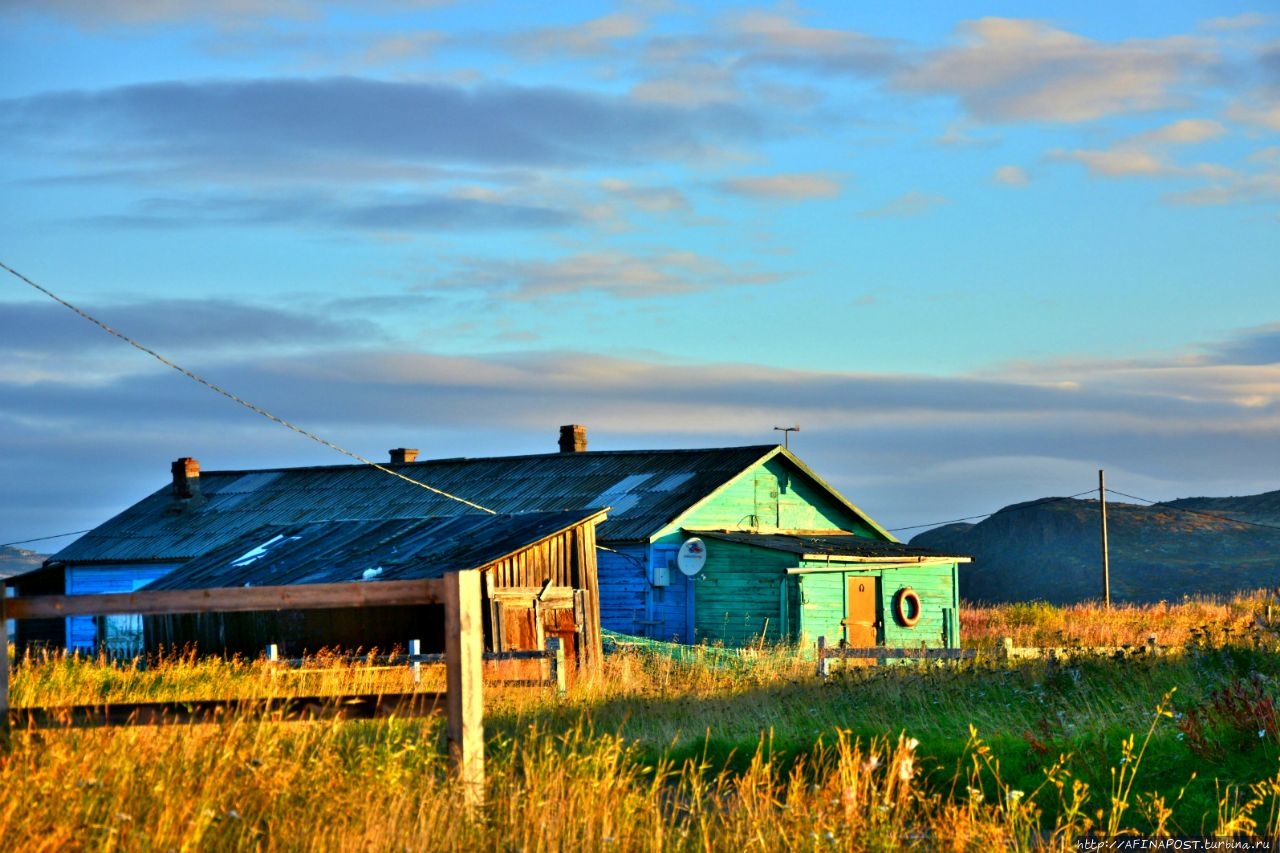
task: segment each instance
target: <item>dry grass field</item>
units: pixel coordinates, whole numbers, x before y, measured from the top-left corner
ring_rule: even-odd
[[[1112,610],[1025,605],[968,609],[962,614],[966,643],[983,649],[1010,635],[1021,645],[1140,646],[1151,633],[1179,653],[1157,658],[1081,654],[1065,664],[984,662],[855,668],[822,682],[800,649],[766,647],[741,656],[714,649],[680,659],[651,648],[609,654],[602,679],[581,682],[565,697],[542,689],[493,688],[486,695],[487,781],[484,806],[469,810],[450,779],[440,718],[293,721],[234,714],[216,723],[84,729],[61,727],[16,730],[0,760],[0,838],[13,850],[512,850],[920,850],[1069,849],[1086,834],[1280,834],[1279,637],[1266,626],[1268,599],[1256,594],[1222,602],[1205,601]],[[14,707],[117,702],[412,690],[407,671],[330,662],[322,673],[281,672],[262,661],[221,661],[180,656],[126,666],[73,658],[19,661],[12,680]]]

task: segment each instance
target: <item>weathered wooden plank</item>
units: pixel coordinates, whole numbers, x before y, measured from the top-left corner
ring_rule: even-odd
[[[301,609],[339,608],[442,603],[444,582],[437,579],[418,580],[317,584],[195,590],[168,590],[88,595],[19,597],[6,600],[6,610],[10,619],[54,618],[77,615],[104,615],[125,613],[147,615]]]
[[[279,720],[324,719],[369,719],[394,715],[400,717],[437,715],[444,712],[445,694],[437,692],[415,692],[326,696],[293,696],[281,698],[253,698],[226,700],[196,700],[102,704],[9,709],[5,719],[16,728],[87,727],[130,725],[164,725],[220,722],[234,716],[244,715]]]
[[[448,734],[450,756],[466,802],[475,807],[483,802],[485,771],[484,765],[483,718],[483,637],[479,572],[472,570],[448,574],[445,578],[445,627]]]
[[[0,584],[0,747],[7,746],[9,731],[9,675],[10,671],[9,656],[9,638],[4,587]]]
[[[866,648],[826,647],[823,652],[824,657],[830,659],[846,659],[850,658],[873,659],[903,659],[956,660],[974,658],[977,654],[976,649],[936,648],[902,648],[872,647]]]
[[[573,607],[574,588],[568,587],[547,587],[544,592],[540,586],[518,586],[494,589],[492,595],[493,600],[504,603],[511,602],[520,602],[526,605],[539,598],[544,606],[556,609]]]

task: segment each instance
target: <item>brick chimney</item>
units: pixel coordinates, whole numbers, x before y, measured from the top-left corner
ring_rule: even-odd
[[[587,435],[585,426],[573,424],[560,426],[559,447],[561,453],[587,452]]]
[[[173,482],[173,495],[176,500],[186,500],[200,496],[200,466],[196,459],[188,457],[182,457],[173,462],[171,467]]]
[[[397,448],[389,450],[391,464],[412,463],[417,459],[420,451],[416,448]]]

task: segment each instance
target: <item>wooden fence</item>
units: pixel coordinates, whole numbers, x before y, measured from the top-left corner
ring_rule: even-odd
[[[483,726],[483,638],[480,571],[470,570],[447,574],[443,579],[194,590],[176,590],[69,596],[0,597],[0,736],[7,738],[12,723],[51,714],[101,716],[100,723],[119,723],[101,706],[25,709],[9,708],[8,620],[125,614],[152,615],[444,604],[446,688],[444,697],[405,694],[414,702],[443,700],[447,719],[447,737],[451,763],[469,804],[481,802],[484,782]],[[146,703],[155,706],[148,711],[136,705],[128,722],[163,722],[180,712],[196,718],[202,709],[210,716],[220,709],[287,710],[306,716],[327,705],[350,715],[358,715],[364,707],[398,703],[404,696],[357,697],[348,696],[218,702]]]
[[[1046,660],[1052,662],[1064,662],[1076,658],[1151,656],[1168,654],[1168,648],[1157,645],[1153,634],[1145,644],[1136,646],[1080,647],[1015,647],[1011,638],[1001,638],[994,650],[981,650],[973,648],[895,647],[852,648],[843,646],[829,647],[825,637],[819,637],[817,643],[817,674],[824,678],[830,675],[830,660],[849,660],[868,661],[878,664],[888,660],[969,660],[984,658],[1000,661],[1027,660]]]
[[[423,664],[444,664],[447,656],[439,653],[421,653],[419,640],[409,640],[408,653],[382,655],[368,654],[318,658],[280,658],[277,644],[268,645],[265,654],[266,661],[283,669],[298,671],[322,671],[332,668],[325,665],[335,660],[344,663],[388,668],[406,666],[411,668],[415,685],[420,682],[420,669]],[[482,658],[483,662],[542,661],[547,662],[547,677],[536,679],[493,678],[490,682],[506,686],[555,688],[561,695],[567,691],[567,678],[566,657],[561,637],[546,638],[544,650],[517,650],[501,652],[484,652]]]

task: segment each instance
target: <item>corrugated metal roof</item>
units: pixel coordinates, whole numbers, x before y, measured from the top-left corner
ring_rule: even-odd
[[[191,559],[261,526],[321,521],[426,518],[477,513],[471,508],[365,464],[251,471],[202,471],[198,485],[205,502],[176,503],[169,484],[58,552],[53,561],[94,562]],[[807,475],[816,476],[776,444],[716,449],[636,451],[598,451],[490,458],[433,460],[387,465],[393,470],[436,488],[505,514],[614,507],[597,531],[600,541],[642,541],[741,472],[775,454],[782,454]]]
[[[923,558],[951,558],[965,560],[970,558],[957,555],[949,555],[931,549],[894,542],[876,540],[845,533],[753,533],[726,531],[691,530],[687,532],[703,538],[716,539],[767,548],[799,555],[807,554],[872,559],[892,559],[915,560]]]
[[[583,523],[598,513],[579,509],[565,512],[509,515],[476,514],[431,518],[312,522],[287,525],[266,525],[241,535],[147,586],[147,590],[184,589],[441,578],[447,571],[478,568]]]

